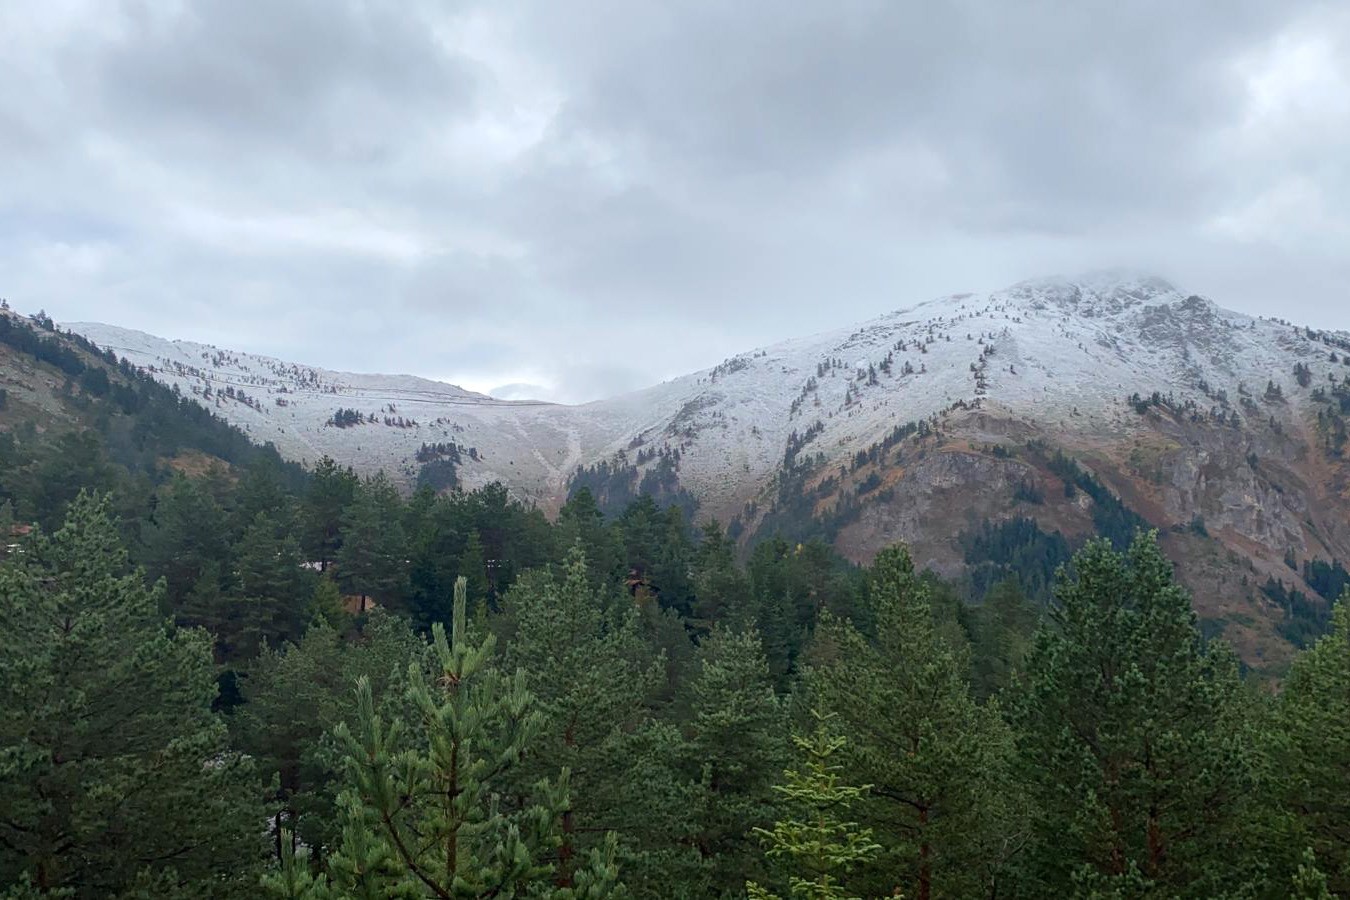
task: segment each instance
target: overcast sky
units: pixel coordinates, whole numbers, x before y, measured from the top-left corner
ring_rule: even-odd
[[[1219,5],[1166,2],[793,2],[789,0],[466,2],[0,0],[0,294],[25,313],[43,307],[60,321],[98,320],[339,369],[416,373],[502,394],[588,400],[710,365],[737,351],[858,321],[939,294],[997,289],[1023,278],[1117,265],[1154,271],[1232,308],[1350,329],[1350,4],[1232,0]]]

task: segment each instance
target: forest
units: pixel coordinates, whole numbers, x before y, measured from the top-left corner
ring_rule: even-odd
[[[1102,518],[1103,537],[1073,549],[1018,522],[967,536],[974,580],[951,583],[919,569],[900,545],[857,567],[820,541],[736,543],[716,523],[692,521],[677,496],[596,496],[582,478],[555,518],[515,501],[503,487],[405,494],[383,475],[363,478],[326,457],[305,471],[239,435],[135,372],[28,332],[6,331],[0,341],[66,374],[65,400],[84,427],[44,432],[10,423],[0,447],[0,897],[9,898],[956,898],[1325,898],[1350,895],[1350,609],[1344,599],[1278,685],[1245,680],[1233,651],[1205,635],[1154,536],[1123,511]],[[188,470],[163,461],[189,449],[210,451],[216,464]],[[1344,569],[1324,566],[1309,577],[1344,589]],[[1081,491],[1100,486],[1063,459]]]

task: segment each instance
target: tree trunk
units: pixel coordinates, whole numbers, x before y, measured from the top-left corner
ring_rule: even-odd
[[[559,864],[556,883],[559,888],[573,888],[573,872],[575,825],[571,799],[569,794],[568,807],[563,813],[561,819],[562,838],[559,853]],[[570,751],[575,745],[574,723],[569,722],[564,734],[564,744]]]
[[[918,900],[931,900],[931,847],[928,841],[926,831],[929,820],[929,814],[928,807],[920,808],[919,816],[920,828],[922,836],[919,851],[919,883]]]
[[[1149,810],[1148,829],[1149,873],[1151,878],[1159,878],[1165,857],[1165,844],[1159,819],[1159,812],[1155,806]]]

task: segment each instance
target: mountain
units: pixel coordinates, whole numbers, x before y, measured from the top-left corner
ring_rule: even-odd
[[[46,316],[21,317],[0,304],[0,531],[6,532],[17,523],[37,523],[49,529],[60,525],[70,503],[83,488],[116,492],[121,508],[133,520],[149,501],[151,489],[179,472],[199,475],[214,467],[221,469],[261,467],[292,488],[305,484],[308,476],[300,466],[282,461],[274,447],[257,443],[202,406],[183,397],[135,367],[77,335],[58,332]]]
[[[1142,522],[1159,529],[1212,632],[1229,636],[1252,666],[1276,666],[1318,626],[1350,556],[1350,476],[1343,453],[1350,400],[1350,336],[1232,312],[1155,277],[1109,274],[1027,281],[991,294],[945,296],[841,330],[749,351],[706,369],[628,395],[577,406],[500,400],[417,377],[342,373],[88,322],[64,326],[127,359],[293,459],[311,462],[326,453],[365,472],[383,468],[407,481],[472,487],[500,480],[520,496],[553,510],[577,483],[616,503],[642,489],[692,503],[748,541],[777,532],[794,539],[821,536],[860,561],[897,539],[909,542],[918,560],[950,576],[966,571],[979,586],[1005,574],[1044,568],[1027,586],[1039,590],[1066,546],[1097,532],[1120,537]]]

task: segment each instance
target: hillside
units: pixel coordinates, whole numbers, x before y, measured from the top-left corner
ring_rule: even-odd
[[[326,453],[365,472],[385,468],[411,484],[428,465],[433,485],[475,487],[500,479],[521,497],[555,509],[574,482],[623,498],[644,485],[672,495],[684,490],[746,540],[772,533],[824,537],[859,561],[896,539],[912,543],[919,561],[945,572],[1008,570],[1007,558],[1060,532],[1071,545],[1093,532],[1126,532],[1141,521],[1160,529],[1212,631],[1229,635],[1252,666],[1281,665],[1291,643],[1320,626],[1332,587],[1321,574],[1350,559],[1344,416],[1350,413],[1350,337],[1237,314],[1155,278],[1110,274],[1025,282],[992,294],[945,296],[841,330],[746,352],[713,367],[632,394],[578,406],[501,401],[417,377],[339,373],[87,322],[65,326],[136,364],[292,459],[311,462]]]
[[[128,509],[144,501],[151,487],[179,471],[199,474],[264,463],[293,486],[304,482],[303,469],[283,461],[271,445],[259,445],[222,418],[178,394],[129,363],[75,335],[61,334],[45,316],[25,317],[0,309],[0,504],[12,521],[57,525],[81,487],[109,490],[117,488]]]

